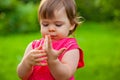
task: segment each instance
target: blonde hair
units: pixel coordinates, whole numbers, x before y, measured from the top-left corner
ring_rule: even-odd
[[[76,5],[74,0],[42,0],[39,7],[38,12],[38,18],[40,23],[40,19],[50,19],[54,18],[54,11],[57,10],[62,9],[60,8],[64,7],[68,18],[71,24],[71,25],[75,24],[75,28],[69,32],[69,35],[73,33],[80,22],[79,22],[76,11]]]

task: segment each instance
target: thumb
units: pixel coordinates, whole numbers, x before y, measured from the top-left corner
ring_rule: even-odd
[[[38,46],[38,47],[34,49],[38,50],[42,49],[42,46]]]
[[[66,49],[67,48],[63,48],[58,51],[58,55],[59,55],[65,51]]]

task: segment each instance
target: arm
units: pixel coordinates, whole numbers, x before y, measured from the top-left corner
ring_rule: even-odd
[[[79,50],[77,49],[73,49],[75,50],[71,50],[67,52],[66,52],[62,59],[61,63],[58,59],[54,60],[48,62],[49,67],[52,74],[56,80],[67,80],[72,76],[73,76],[76,70],[78,64],[79,58]]]
[[[37,47],[39,48],[33,49],[32,48],[32,43],[30,43],[27,48],[26,47],[25,53],[22,60],[21,61],[17,68],[17,72],[19,77],[23,80],[28,80],[28,79],[31,74],[33,70],[33,66],[36,65],[44,66],[48,64],[44,63],[39,63],[42,62],[42,60],[46,60],[48,58],[46,57],[42,57],[47,55],[46,54],[44,51],[45,50],[41,50],[41,46]]]
[[[28,64],[27,63],[25,59],[25,57],[28,53],[31,49],[32,51],[31,42],[26,49],[25,52],[25,53],[22,60],[21,61],[17,68],[17,72],[19,77],[24,80],[26,80],[28,77],[28,75],[29,77],[32,72],[32,66]]]
[[[79,50],[78,49],[74,49],[66,52],[61,61],[58,60],[58,55],[64,51],[66,49],[61,49],[58,51],[56,51],[52,48],[50,36],[46,36],[45,39],[44,45],[42,46],[44,46],[44,50],[46,51],[48,58],[48,65],[51,72],[51,73],[56,80],[67,80],[72,77],[74,73],[76,70],[78,64],[79,58]]]

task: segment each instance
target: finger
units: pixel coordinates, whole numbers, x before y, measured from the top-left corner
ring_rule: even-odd
[[[48,64],[49,63],[44,63],[38,62],[40,63],[36,63],[35,65],[40,66],[47,66]]]
[[[36,65],[45,66],[47,65],[47,57],[43,57],[35,60],[36,64],[35,62]]]
[[[41,50],[42,48],[42,46],[38,46],[38,47],[34,49],[36,50]]]
[[[53,48],[52,47],[52,43],[50,35],[48,35],[47,38],[48,42],[47,43],[49,49]]]
[[[43,42],[43,47],[42,47],[45,51],[46,47],[46,36],[45,34],[44,44]]]
[[[63,48],[58,51],[58,55],[59,55],[65,51],[66,49],[67,48]]]
[[[45,53],[45,50],[32,50],[31,53],[35,54],[44,53]]]
[[[41,66],[47,66],[49,64],[45,63],[41,63]]]
[[[47,55],[46,53],[42,53],[40,54],[36,54],[34,57],[34,59],[38,59],[44,57],[48,56]]]
[[[45,38],[43,46],[43,49],[48,52],[51,48],[52,47],[51,44],[51,39],[49,35],[46,35]]]
[[[40,58],[34,59],[36,58],[32,59],[31,64],[34,65],[40,65],[43,61],[43,63],[47,63],[47,59],[49,58],[46,57],[42,57]]]
[[[48,35],[46,35],[45,38],[46,39],[45,43],[45,47],[48,51]]]
[[[46,57],[43,57],[35,59],[35,62],[44,62],[45,60],[45,63],[48,58]]]

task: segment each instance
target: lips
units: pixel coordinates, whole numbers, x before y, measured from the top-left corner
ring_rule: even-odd
[[[57,35],[50,35],[51,39],[54,39],[56,36]]]

